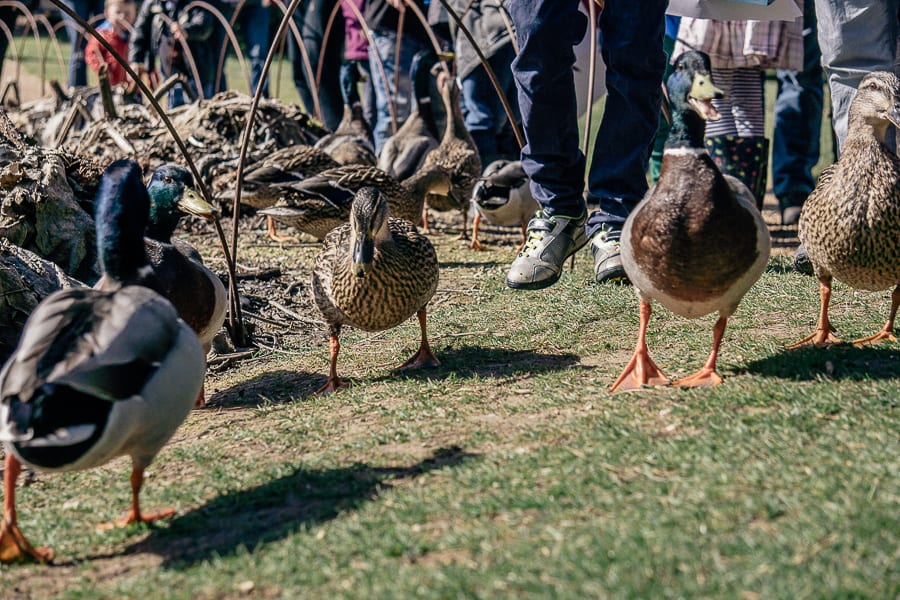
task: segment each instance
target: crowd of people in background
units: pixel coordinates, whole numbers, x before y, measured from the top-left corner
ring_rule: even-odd
[[[409,114],[414,100],[409,68],[416,53],[434,48],[453,53],[465,122],[485,165],[498,158],[521,159],[541,209],[529,226],[531,240],[515,259],[506,282],[513,288],[538,289],[556,282],[566,258],[590,243],[597,282],[628,281],[617,255],[621,225],[657,175],[666,124],[660,113],[661,85],[674,56],[687,49],[701,49],[711,56],[714,81],[727,95],[716,103],[722,119],[707,126],[707,148],[722,170],[744,180],[761,206],[768,186],[768,161],[771,153],[772,186],[783,225],[796,225],[803,202],[815,185],[812,170],[819,158],[821,122],[825,113],[823,86],[829,84],[837,152],[846,133],[846,112],[860,78],[871,70],[897,70],[898,0],[793,0],[803,16],[793,21],[719,20],[667,15],[667,0],[607,0],[596,14],[601,67],[598,88],[606,91],[605,110],[588,159],[579,147],[578,117],[591,103],[581,86],[586,65],[576,64],[575,50],[588,42],[588,0],[452,0],[448,1],[493,71],[525,139],[521,153],[508,116],[475,48],[439,0],[300,0],[286,42],[295,88],[307,110],[316,105],[325,125],[334,130],[341,118],[344,102],[338,73],[351,66],[359,76],[364,113],[371,125],[377,151]],[[170,108],[227,88],[222,66],[229,43],[221,20],[201,3],[183,0],[64,0],[65,4],[84,19],[97,22],[100,35],[142,76],[181,78],[167,96]],[[279,0],[208,0],[235,28],[249,58],[249,89],[270,93],[261,73],[274,29],[287,5]],[[130,85],[128,75],[106,48],[63,13],[71,51],[68,76],[69,86],[87,85],[86,69],[105,68],[112,84]],[[777,76],[773,140],[765,136],[764,83],[767,70]],[[11,32],[15,27],[15,8],[0,8],[0,20]],[[8,38],[0,34],[0,61]]]

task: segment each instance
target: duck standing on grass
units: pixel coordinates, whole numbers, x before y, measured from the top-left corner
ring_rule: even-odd
[[[820,287],[821,307],[816,331],[789,347],[794,348],[808,344],[822,346],[839,342],[828,316],[833,278],[837,279],[856,289],[878,291],[893,287],[891,306],[887,322],[878,333],[852,342],[859,345],[887,340],[896,341],[892,331],[900,300],[900,158],[884,144],[889,124],[900,127],[900,80],[890,72],[873,72],[863,78],[849,109],[847,137],[839,160],[821,173],[816,186],[803,206],[799,223],[799,238],[806,248]]]
[[[419,351],[399,367],[403,369],[437,366],[439,362],[429,347],[426,330],[426,306],[437,289],[439,274],[437,255],[431,243],[408,221],[391,217],[386,197],[375,188],[366,187],[357,192],[352,205],[350,221],[328,234],[313,270],[311,291],[315,302],[329,326],[330,342],[330,371],[328,380],[316,393],[330,393],[345,385],[338,377],[336,367],[340,348],[339,337],[342,326],[347,325],[366,331],[380,331],[396,327],[416,313],[420,324],[421,338]]]
[[[193,177],[186,168],[168,163],[155,170],[147,187],[150,203],[150,209],[145,241],[145,248],[158,283],[154,289],[171,302],[180,316],[197,333],[205,353],[210,351],[213,339],[223,326],[227,311],[227,294],[221,279],[204,265],[198,251],[184,241],[171,238],[178,223],[185,213],[208,219],[213,218],[216,211],[209,203],[205,202],[193,188]],[[201,390],[196,403],[198,407],[205,406],[205,390]]]
[[[204,354],[196,334],[180,319],[169,301],[145,286],[156,278],[146,256],[143,236],[150,204],[136,164],[120,160],[109,167],[104,175],[95,205],[98,248],[103,276],[96,289],[72,288],[55,292],[39,304],[26,323],[17,349],[0,372],[0,437],[6,452],[4,475],[4,518],[0,534],[0,562],[34,559],[45,563],[53,559],[52,549],[32,547],[17,526],[15,489],[22,462],[45,471],[78,471],[102,465],[125,454],[132,458],[132,502],[130,512],[117,525],[151,521],[174,514],[171,509],[153,513],[143,513],[138,502],[145,469],[187,416],[201,388],[205,372]]]
[[[530,187],[530,180],[524,170],[521,161],[512,161],[500,159],[493,162],[486,167],[481,179],[473,190],[472,203],[476,210],[472,226],[472,239],[470,247],[476,250],[484,249],[478,238],[478,231],[482,219],[496,225],[519,225],[522,231],[523,241],[519,248],[520,253],[527,240],[527,224],[540,206],[533,197]]]
[[[723,94],[711,82],[709,56],[692,50],[679,56],[667,84],[672,116],[671,128],[666,143],[658,183],[632,211],[622,230],[621,254],[624,267],[640,298],[640,321],[637,345],[632,358],[610,390],[621,391],[647,385],[664,385],[670,382],[650,358],[645,338],[651,311],[651,301],[656,300],[677,314],[691,318],[718,311],[719,317],[714,327],[712,350],[703,368],[695,374],[675,382],[679,386],[715,385],[723,381],[716,371],[716,360],[728,319],[735,311],[741,299],[764,271],[769,256],[771,243],[768,231],[750,190],[736,178],[721,173],[704,148],[705,120],[719,118],[710,100]]]

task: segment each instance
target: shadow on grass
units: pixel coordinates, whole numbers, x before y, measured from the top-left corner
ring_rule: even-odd
[[[895,345],[857,348],[849,344],[841,344],[827,348],[804,347],[793,350],[785,349],[778,353],[749,363],[742,370],[750,373],[798,381],[816,380],[825,377],[835,380],[858,380],[895,378],[900,376],[900,349]]]
[[[406,371],[395,371],[390,375],[379,378],[374,381],[405,377],[412,379],[443,379],[453,375],[462,378],[468,378],[476,375],[483,378],[505,377],[522,373],[537,373],[563,370],[577,364],[580,359],[573,353],[547,354],[529,350],[512,350],[468,345],[457,347],[448,347],[436,353],[441,363],[440,367]]]
[[[508,265],[510,261],[502,260],[496,260],[492,261],[440,261],[440,267],[446,269],[454,268],[473,269],[491,267],[495,267],[499,265]]]
[[[277,370],[260,374],[250,379],[209,395],[207,401],[210,408],[226,408],[253,407],[265,402],[269,402],[277,404],[291,402],[311,396],[325,381],[326,377],[322,374],[288,370]]]
[[[164,568],[182,569],[215,557],[233,555],[243,548],[252,549],[258,545],[282,539],[300,530],[332,520],[342,513],[362,507],[365,503],[376,500],[383,491],[392,488],[392,481],[414,479],[435,470],[457,466],[480,455],[453,446],[436,450],[432,456],[412,465],[396,467],[378,467],[362,464],[341,468],[309,471],[298,469],[292,473],[251,489],[224,493],[205,504],[168,522],[168,528],[153,529],[147,538],[127,548],[125,553],[151,553],[162,557]]]

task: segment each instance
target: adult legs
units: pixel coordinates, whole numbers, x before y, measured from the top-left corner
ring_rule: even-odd
[[[402,124],[411,111],[412,87],[409,73],[413,57],[421,50],[431,48],[422,41],[410,35],[403,35],[399,65],[395,64],[397,32],[388,30],[373,30],[374,45],[369,47],[370,57],[370,71],[375,99],[375,120],[372,124],[376,152],[380,152],[386,140],[393,135],[389,97],[394,103],[395,116],[398,127]],[[374,54],[380,58],[384,71],[385,81]],[[395,74],[399,68],[398,86],[395,86]]]
[[[501,101],[494,88],[486,71],[482,66],[479,66],[462,81],[462,106],[466,127],[472,136],[479,151],[482,163],[486,166],[499,158],[510,158],[519,154],[514,137],[510,139],[507,133],[509,122]],[[510,44],[490,57],[489,62],[507,99],[513,112],[513,119],[518,118],[518,109],[514,91],[514,83],[509,66],[515,56],[514,48]]]
[[[822,64],[830,87],[833,110],[833,124],[839,148],[843,145],[847,132],[847,118],[850,103],[863,76],[871,71],[880,70],[897,72],[896,57],[898,34],[898,11],[900,0],[814,0],[818,27],[818,40],[822,55]]]
[[[86,65],[84,52],[87,41],[78,24],[64,12],[62,16],[65,23],[67,36],[72,47],[68,69],[68,85],[71,87],[87,85]],[[93,17],[103,13],[104,7],[104,0],[62,0],[62,3],[84,19],[89,21]]]
[[[309,57],[312,73],[310,77],[293,33],[289,33],[289,56],[292,62],[293,77],[295,86],[307,112],[313,113],[315,104],[313,94],[315,74],[322,48],[327,20],[332,11],[337,0],[305,0],[299,4],[293,17],[301,34],[304,47]],[[318,96],[324,124],[330,129],[334,130],[340,122],[343,111],[343,103],[338,75],[343,53],[343,21],[337,18],[332,27],[325,50],[325,56]]]

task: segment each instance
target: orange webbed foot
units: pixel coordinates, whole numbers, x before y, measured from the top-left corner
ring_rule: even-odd
[[[329,377],[324,385],[316,390],[315,395],[325,395],[333,393],[344,387],[346,387],[350,384],[336,377]]]
[[[481,251],[485,250],[485,248],[480,242],[477,238],[473,238],[470,244],[470,248],[477,251]]]
[[[673,382],[673,386],[684,387],[690,387],[713,386],[721,384],[723,381],[722,377],[717,373],[715,369],[705,367],[696,373]]]
[[[887,341],[888,342],[897,342],[897,338],[890,331],[882,330],[873,335],[855,340],[851,342],[854,346],[862,346],[875,344]]]
[[[33,561],[46,564],[53,560],[55,554],[52,548],[45,547],[33,547],[23,535],[16,524],[5,522],[0,530],[0,562],[4,563],[23,562]]]
[[[813,346],[818,348],[822,348],[845,343],[832,333],[836,330],[832,328],[827,331],[823,329],[818,329],[809,335],[799,341],[787,346],[787,349],[795,349],[806,346]]]
[[[205,397],[205,386],[203,386],[200,391],[195,401],[193,408],[197,409],[200,408],[205,408],[207,405]]]
[[[617,380],[610,388],[610,392],[619,392],[639,389],[644,386],[668,386],[671,382],[655,364],[649,354],[643,353],[635,353]]]
[[[175,510],[171,508],[167,508],[159,511],[150,513],[142,512],[138,514],[131,510],[125,517],[111,522],[100,523],[97,527],[98,530],[110,530],[116,528],[123,528],[134,523],[149,523],[174,516]]]
[[[414,355],[398,367],[398,370],[412,370],[422,368],[433,368],[439,366],[440,362],[429,348],[420,348]]]

